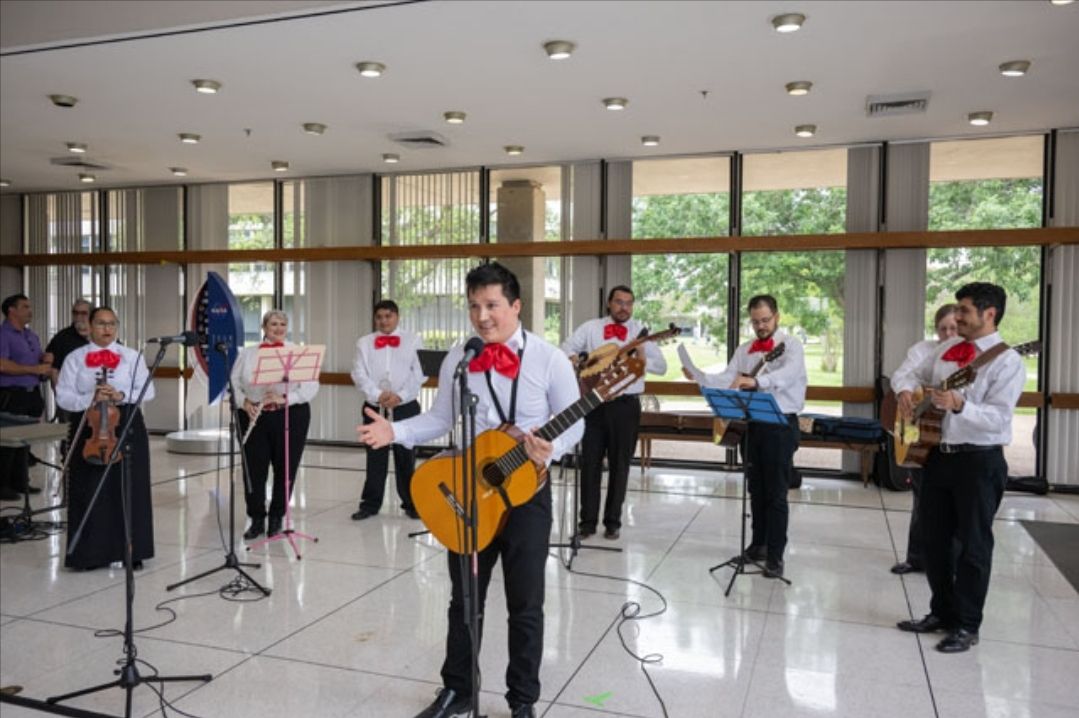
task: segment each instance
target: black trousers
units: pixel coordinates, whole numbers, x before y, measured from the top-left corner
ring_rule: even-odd
[[[480,625],[481,642],[485,600],[494,565],[501,556],[508,615],[508,642],[509,664],[506,671],[507,701],[512,706],[535,703],[540,697],[539,674],[543,651],[545,571],[552,520],[551,492],[549,482],[531,501],[512,510],[503,530],[488,547],[479,553],[478,569]],[[452,596],[448,611],[448,629],[445,659],[441,674],[445,686],[463,695],[471,695],[471,644],[462,595],[461,554],[448,552],[448,563],[452,586]]]
[[[625,498],[631,461],[636,447],[641,411],[640,401],[637,395],[619,397],[598,407],[586,416],[582,448],[579,529],[595,531],[599,516],[603,461],[606,454],[609,469],[607,496],[604,506],[603,523],[607,529],[620,529],[622,508]]]
[[[752,521],[752,545],[766,547],[768,560],[774,562],[782,561],[786,544],[789,515],[788,495],[789,479],[793,465],[793,456],[798,447],[799,433],[796,415],[788,415],[787,425],[778,425],[755,423],[751,426],[748,453],[750,465],[748,473]]]
[[[984,451],[945,454],[935,449],[927,461],[922,485],[921,508],[925,542],[926,571],[932,594],[930,612],[951,626],[977,632],[982,622],[984,605],[989,585],[994,539],[991,524],[1003,496],[1008,470],[1001,446]],[[957,552],[952,549],[955,541]]]
[[[271,464],[274,475],[272,495],[269,511],[270,517],[282,517],[285,512],[287,496],[284,480],[285,474],[285,410],[261,413],[244,448],[252,490],[245,493],[247,515],[253,519],[260,520],[266,517],[265,487]],[[288,445],[289,457],[288,474],[291,486],[294,482],[302,457],[311,417],[310,406],[306,403],[289,406],[289,438]],[[241,437],[245,433],[251,421],[242,409],[238,414],[238,423]]]
[[[29,448],[0,448],[0,487],[11,491],[24,492],[29,484]],[[13,414],[37,419],[41,417],[44,407],[44,400],[41,394],[40,385],[29,390],[18,387],[7,387],[0,389],[0,410]]]
[[[378,449],[367,448],[366,477],[359,506],[361,510],[376,514],[380,511],[384,498],[386,478],[391,450],[393,454],[397,492],[402,504],[402,509],[413,509],[413,504],[411,498],[410,485],[415,466],[415,450],[396,444]],[[400,405],[393,410],[393,420],[403,420],[418,415],[420,411],[419,403],[414,400]],[[363,406],[377,412],[379,407],[368,403]],[[371,419],[364,412],[363,417],[363,424],[371,423]]]
[[[919,469],[910,469],[910,473],[912,496],[912,506],[906,555],[906,562],[918,568],[925,568],[925,548],[924,529],[921,514],[921,501],[923,470]]]

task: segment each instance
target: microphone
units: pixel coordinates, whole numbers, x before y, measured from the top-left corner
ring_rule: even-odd
[[[198,341],[198,337],[196,333],[192,331],[186,331],[178,335],[165,336],[148,339],[146,343],[157,343],[163,345],[167,345],[173,343],[179,343],[186,347],[194,346]]]
[[[483,350],[485,346],[484,342],[478,337],[473,337],[465,344],[463,357],[459,362],[455,371],[455,377],[460,375],[467,371],[469,363],[479,355]]]

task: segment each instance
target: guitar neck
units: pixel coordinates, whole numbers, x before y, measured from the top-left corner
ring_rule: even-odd
[[[538,430],[537,434],[546,441],[551,441],[563,433],[597,407],[604,402],[602,398],[596,391],[591,391],[558,414]],[[508,476],[529,460],[523,443],[519,443],[512,449],[503,455],[495,462],[503,476]]]

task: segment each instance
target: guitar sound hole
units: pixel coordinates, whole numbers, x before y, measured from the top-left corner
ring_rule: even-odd
[[[480,472],[483,478],[490,486],[495,487],[500,486],[506,478],[495,463],[490,463],[482,467],[481,472]]]

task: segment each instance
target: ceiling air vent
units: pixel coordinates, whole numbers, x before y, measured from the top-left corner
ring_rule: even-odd
[[[431,131],[419,131],[413,132],[396,133],[389,135],[389,139],[403,146],[413,149],[428,149],[445,147],[449,144],[446,138],[435,132]]]
[[[53,165],[56,165],[88,170],[107,170],[111,169],[109,166],[97,163],[85,157],[66,156],[52,158],[49,162]]]
[[[924,113],[927,109],[930,95],[929,91],[921,92],[905,93],[892,95],[866,96],[866,117],[887,117],[901,115]]]

